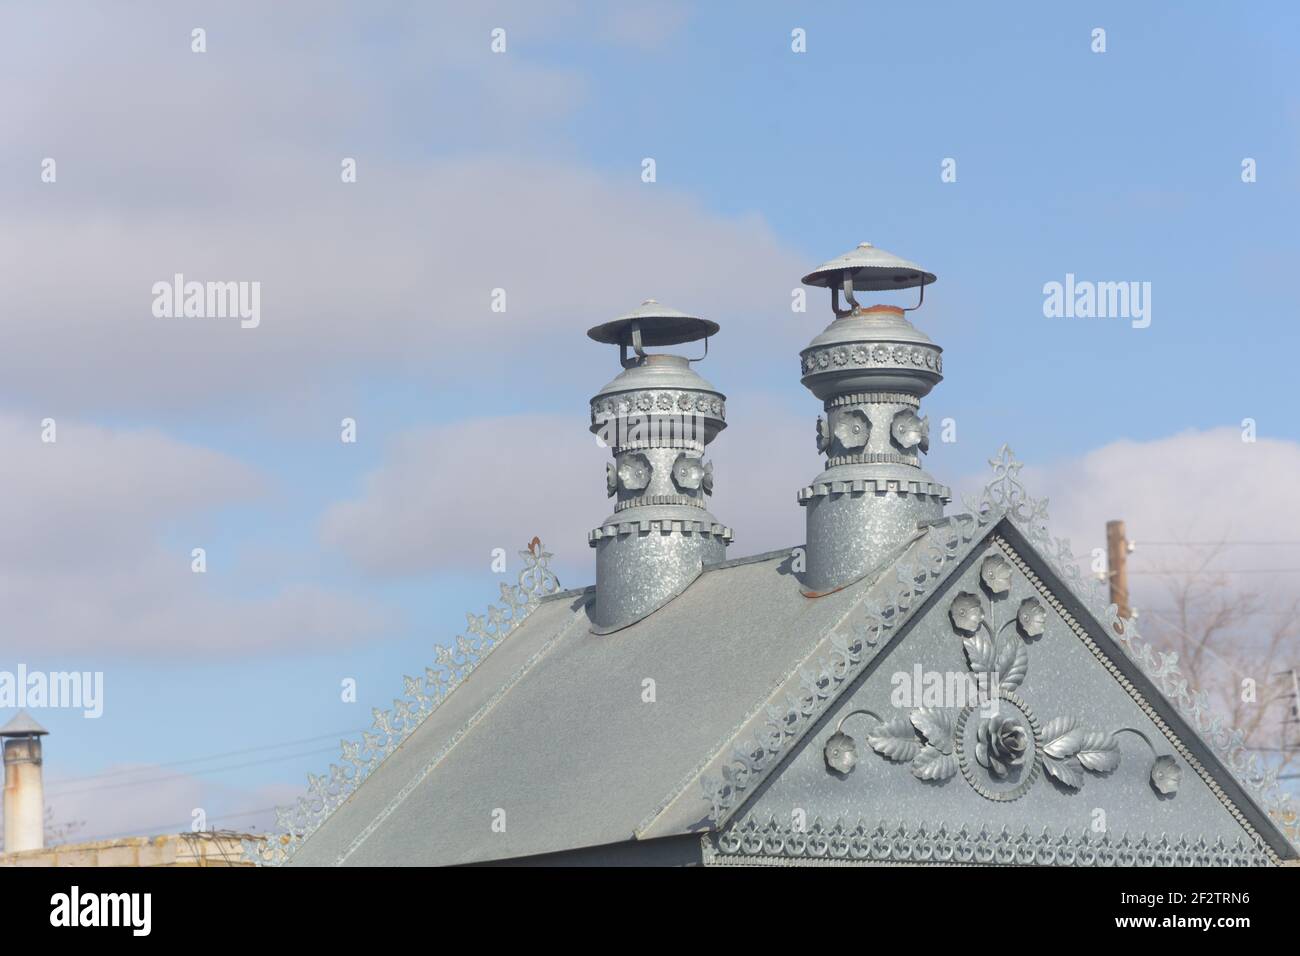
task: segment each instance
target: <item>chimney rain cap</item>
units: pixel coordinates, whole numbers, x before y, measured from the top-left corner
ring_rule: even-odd
[[[0,728],[0,737],[11,737],[48,735],[48,731],[38,723],[24,710],[20,710],[6,725]]]
[[[707,338],[718,332],[720,327],[717,323],[688,315],[670,307],[662,305],[653,299],[648,299],[632,312],[588,330],[588,336],[598,342],[628,347],[633,347],[633,325],[639,326],[642,345],[652,347],[681,344]]]
[[[854,249],[823,264],[802,279],[803,285],[840,289],[846,276],[852,277],[855,291],[884,291],[922,286],[935,282],[936,276],[915,264],[863,241]]]

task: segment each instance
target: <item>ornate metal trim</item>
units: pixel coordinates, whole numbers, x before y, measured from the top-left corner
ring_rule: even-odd
[[[527,618],[544,596],[560,592],[559,581],[548,567],[551,556],[536,537],[520,554],[525,563],[514,586],[501,583],[499,602],[489,606],[484,615],[467,614],[467,636],[457,636],[454,646],[437,646],[434,663],[426,668],[424,678],[404,676],[404,698],[395,699],[392,710],[372,709],[374,732],[364,732],[361,741],[341,740],[341,764],[331,764],[328,775],[309,775],[307,793],[291,808],[277,808],[277,830],[267,834],[265,841],[243,840],[244,858],[260,865],[280,865],[286,863],[332,813],[425,720],[467,676]]]
[[[707,415],[719,420],[725,420],[725,399],[718,393],[695,390],[681,390],[642,389],[597,397],[591,401],[591,418],[593,423],[604,421],[610,418],[635,414],[648,415],[681,415],[690,414]]]
[[[1107,833],[1098,837],[1086,831],[1053,834],[1045,828],[1039,836],[1031,836],[1027,829],[1015,835],[1006,827],[993,834],[986,825],[973,835],[966,826],[953,830],[942,824],[936,829],[856,822],[839,819],[827,826],[818,818],[804,831],[772,818],[765,826],[750,820],[705,837],[706,862],[713,865],[780,864],[790,865],[851,864],[1101,866],[1267,866],[1277,864],[1263,844],[1240,838],[1230,845],[1220,838],[1211,845],[1204,837],[1171,839],[1167,834],[1126,834],[1114,840]]]
[[[801,352],[801,368],[805,377],[819,373],[852,366],[894,368],[925,368],[938,373],[942,373],[942,356],[937,346],[920,344],[892,344],[863,342],[859,343],[846,343],[807,349]]]

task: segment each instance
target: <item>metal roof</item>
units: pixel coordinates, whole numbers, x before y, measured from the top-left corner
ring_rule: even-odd
[[[1018,480],[1019,466],[1004,449],[982,501],[926,527],[877,574],[820,599],[804,597],[784,552],[713,566],[677,599],[631,627],[604,638],[590,634],[585,610],[591,588],[543,598],[428,715],[416,721],[359,786],[337,791],[323,778],[312,779],[324,820],[305,829],[290,863],[309,865],[403,865],[472,863],[707,832],[705,862],[852,852],[859,859],[902,859],[954,848],[984,862],[1159,860],[1261,864],[1297,856],[1275,819],[1291,812],[1272,773],[1235,749],[1232,736],[1168,658],[1156,658],[1130,621],[1122,630],[1098,585],[1074,566],[1067,547],[1047,533],[1045,503],[1027,496]],[[929,782],[866,749],[854,799],[822,762],[821,745],[871,680],[886,694],[889,672],[922,652],[963,655],[947,606],[962,588],[978,588],[989,548],[1002,548],[1053,610],[1053,633],[1032,643],[1024,696],[1048,718],[1068,710],[1113,734],[1121,725],[1143,729],[1153,752],[1130,742],[1115,770],[1088,775],[1087,792],[1105,800],[1117,833],[1094,843],[1070,815],[1072,791],[1037,771],[1026,779],[1031,798],[1003,802],[956,778]],[[1157,754],[1176,760],[1184,783],[1176,795],[1153,793]],[[844,822],[812,818],[838,806],[875,818],[878,830],[844,832]],[[792,794],[808,809],[814,840],[784,824]],[[377,715],[376,727],[393,727],[392,712]],[[878,669],[878,655],[891,655],[889,670]],[[1034,723],[1036,745],[1046,728]]]
[[[295,864],[401,865],[469,863],[626,841],[677,794],[770,690],[784,680],[853,599],[852,588],[817,602],[802,598],[786,552],[762,560],[734,562],[705,571],[685,593],[644,620],[609,636],[593,636],[585,609],[590,591],[545,600],[307,841],[292,859]],[[505,832],[492,831],[492,813],[504,809]],[[695,800],[695,818],[702,820],[708,804]],[[646,702],[646,680],[653,681],[654,702]]]

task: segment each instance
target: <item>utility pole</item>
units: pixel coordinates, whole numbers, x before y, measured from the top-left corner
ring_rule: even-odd
[[[1127,575],[1127,556],[1130,549],[1125,533],[1124,522],[1119,520],[1107,521],[1106,529],[1107,535],[1108,574],[1110,601],[1118,607],[1118,613],[1121,618],[1127,619],[1131,617],[1131,613]]]

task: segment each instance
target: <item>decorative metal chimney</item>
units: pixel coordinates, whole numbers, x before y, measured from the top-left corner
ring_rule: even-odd
[[[703,339],[706,356],[708,339],[720,326],[647,300],[637,310],[588,331],[594,341],[618,345],[624,371],[598,392],[591,402],[591,430],[611,450],[613,461],[607,463],[607,494],[618,498],[613,513],[589,534],[589,544],[597,549],[596,598],[590,613],[593,633],[606,634],[635,623],[682,593],[708,564],[722,561],[733,534],[706,510],[705,497],[713,492],[712,464],[703,459],[705,448],[725,426],[725,396],[689,367],[696,360],[668,354],[646,354],[644,348],[682,344]]]
[[[942,379],[941,349],[905,319],[905,309],[886,305],[860,306],[854,293],[919,287],[922,301],[925,285],[936,280],[935,274],[866,243],[823,265],[802,279],[806,285],[831,289],[835,320],[801,352],[803,384],[824,403],[825,416],[817,419],[817,448],[827,456],[826,469],[797,495],[806,510],[807,560],[803,581],[806,593],[819,594],[839,589],[874,571],[914,535],[920,522],[940,518],[952,495],[921,468],[920,455],[929,448],[928,419],[919,415],[920,400]]]
[[[42,770],[42,746],[39,737],[49,733],[24,711],[20,711],[8,724],[0,728],[0,738],[3,742],[4,786],[4,832],[6,853],[44,848],[44,800]]]

